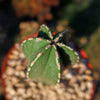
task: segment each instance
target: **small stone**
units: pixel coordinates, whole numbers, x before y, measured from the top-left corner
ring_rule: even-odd
[[[61,95],[56,96],[59,98],[55,100],[65,100],[66,96],[66,95],[63,96]],[[67,98],[67,100],[68,100],[68,99]]]
[[[73,78],[69,80],[69,85],[72,86],[74,85],[72,84],[76,84],[74,83],[78,80],[77,79],[76,77],[71,77]]]
[[[12,53],[13,55],[18,56],[19,54],[20,53],[16,50],[13,50]]]
[[[23,100],[23,98],[24,97],[20,96],[19,95],[18,100]],[[28,98],[28,100],[29,100],[29,99]]]
[[[12,75],[16,72],[15,71],[13,68],[9,67],[8,67],[6,71],[7,75]]]
[[[77,100],[77,96],[74,94],[72,94],[72,98],[73,100]]]
[[[19,56],[21,59],[25,59],[25,57],[24,53],[20,53]]]
[[[90,94],[86,93],[85,95],[85,99],[88,100],[90,100],[91,96]]]
[[[21,95],[25,94],[25,88],[18,88],[17,90],[17,94]]]
[[[10,92],[11,95],[15,96],[16,94],[16,92],[12,87],[9,92]]]
[[[21,70],[25,70],[26,68],[26,66],[18,65],[16,66],[16,70],[20,71]]]
[[[37,85],[33,82],[29,82],[29,84],[31,87],[35,87]]]
[[[72,96],[70,93],[66,93],[66,98],[69,100],[71,100]]]
[[[27,97],[31,97],[33,93],[31,89],[32,88],[28,88],[26,91],[26,93]]]
[[[19,78],[13,77],[11,78],[12,84],[15,84],[19,82],[21,80]]]
[[[13,100],[18,100],[18,96],[16,96],[11,99]]]
[[[78,70],[79,74],[82,74],[86,71],[82,68],[80,68],[79,72]]]
[[[5,84],[7,85],[11,85],[12,83],[11,78],[7,80],[5,80]],[[8,76],[7,77],[8,79]]]
[[[43,89],[43,87],[42,83],[38,83],[37,86],[41,89]]]
[[[15,73],[15,76],[20,76],[20,71],[15,71],[14,75]]]
[[[86,71],[86,65],[82,63],[79,63],[79,68],[84,71]]]
[[[57,91],[58,95],[63,93],[63,90],[59,89]]]
[[[72,88],[67,88],[67,91],[70,93],[74,93],[74,89]]]
[[[10,94],[7,94],[7,98],[13,99],[12,98],[14,97]]]
[[[21,71],[20,72],[20,76],[24,78],[26,77],[25,72]]]
[[[70,79],[73,77],[71,73],[67,73],[65,76],[65,78]]]
[[[8,58],[12,60],[17,60],[18,58],[18,56],[14,55],[11,54],[11,56],[10,54]]]
[[[28,97],[27,96],[25,92],[24,94],[21,95],[24,99]]]
[[[92,71],[90,70],[86,70],[86,74],[92,74]]]
[[[81,98],[82,98],[86,95],[82,92],[81,91],[77,92],[78,93],[78,97]]]
[[[90,89],[94,87],[93,86],[92,82],[86,82],[86,86]]]
[[[16,66],[16,64],[17,64],[15,60],[9,60],[7,63],[8,65],[12,67]]]
[[[76,88],[75,86],[75,92],[78,94],[80,92],[80,88]]]
[[[92,81],[93,79],[94,78],[88,75],[85,76],[85,77],[87,81]]]
[[[48,93],[50,95],[47,95],[48,99],[51,100],[56,100],[57,99],[56,94],[54,91],[49,90]]]
[[[20,48],[20,44],[19,43],[15,43],[15,50]]]
[[[73,68],[79,68],[78,63],[76,63],[76,64],[71,67]]]
[[[22,62],[21,60],[17,60],[16,66],[21,66]]]
[[[25,83],[24,82],[22,83],[18,83],[14,85],[18,88],[24,88],[25,87]]]
[[[79,88],[79,85],[76,83],[74,83],[73,86],[73,88]]]
[[[65,75],[66,75],[67,72],[68,74],[68,69],[65,69],[62,74]]]
[[[82,81],[83,79],[84,78],[80,75],[77,75],[76,78],[78,81]]]
[[[85,82],[81,82],[80,89],[82,91],[84,91],[86,88],[86,83]]]
[[[11,88],[12,91],[13,89],[14,88],[10,85],[11,86],[6,86],[6,91],[9,92]]]

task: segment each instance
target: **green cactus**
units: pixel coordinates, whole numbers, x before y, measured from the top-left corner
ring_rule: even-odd
[[[23,41],[22,45],[22,49],[29,63],[28,73],[28,77],[36,81],[42,82],[42,83],[50,85],[48,84],[55,84],[59,82],[60,80],[61,74],[60,76],[61,71],[62,63],[61,65],[62,53],[59,51],[63,51],[63,52],[66,57],[67,54],[69,61],[72,63],[70,64],[75,64],[78,60],[79,59],[78,55],[74,50],[67,46],[62,43],[61,44],[61,39],[63,36],[65,32],[60,33],[54,36],[53,35],[47,26],[43,25],[40,28],[39,34],[37,38],[30,38],[27,40]]]

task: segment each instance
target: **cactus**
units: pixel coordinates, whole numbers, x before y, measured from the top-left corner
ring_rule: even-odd
[[[29,65],[28,72],[27,70],[28,77],[36,81],[41,82],[45,84],[55,84],[59,82],[61,77],[61,69],[62,65],[66,66],[65,65],[63,61],[63,57],[66,56],[67,56],[67,59],[69,59],[69,62],[71,62],[71,64],[75,64],[79,59],[78,54],[71,48],[67,46],[61,42],[63,35],[67,32],[69,31],[67,30],[61,33],[59,33],[54,36],[53,35],[48,27],[44,25],[43,24],[40,28],[39,34],[37,38],[30,38],[27,40],[23,41],[22,45],[22,49],[28,61]],[[67,61],[66,59],[65,60]]]

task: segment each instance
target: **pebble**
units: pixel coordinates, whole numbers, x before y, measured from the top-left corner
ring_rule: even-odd
[[[11,99],[13,100],[18,100],[18,97],[16,96]]]
[[[15,73],[15,76],[20,76],[20,71],[15,71],[14,75]]]
[[[31,88],[28,88],[26,92],[27,97],[31,97],[33,93],[32,92]]]
[[[90,96],[87,92],[85,95],[85,99],[88,100],[90,100],[91,96],[91,94]]]
[[[86,80],[88,81],[92,81],[93,79],[94,78],[88,75],[86,75]]]
[[[73,77],[71,73],[67,73],[65,76],[65,78],[70,79]]]
[[[70,93],[74,93],[74,89],[72,88],[67,88],[67,91]]]
[[[72,68],[79,68],[78,63],[74,65],[73,64]]]
[[[25,59],[25,55],[22,53],[20,53],[19,56],[21,59]]]
[[[26,66],[23,66],[19,64],[17,64],[16,69],[16,70],[21,71],[26,69]]]
[[[19,82],[20,80],[20,79],[16,77],[13,77],[11,78],[12,84],[15,84]]]
[[[17,90],[17,94],[21,95],[25,94],[25,88],[18,88]]]
[[[93,86],[92,82],[86,82],[87,87],[89,88],[93,88]]]
[[[90,70],[86,70],[86,74],[92,74],[92,71]]]
[[[8,65],[12,67],[16,66],[17,63],[16,60],[9,60],[8,63]]]
[[[19,54],[20,53],[16,50],[13,50],[12,53],[13,55],[18,56]]]
[[[24,78],[26,77],[25,72],[21,71],[20,70],[20,75],[23,79]]]
[[[25,86],[25,84],[23,83],[18,83],[14,85],[16,86],[14,87],[22,88],[20,87],[24,88]]]
[[[10,67],[8,67],[6,71],[7,75],[13,75],[15,73],[15,69],[14,69]]]
[[[86,89],[86,84],[87,83],[83,82],[80,84],[80,90],[83,91]]]
[[[10,54],[8,58],[12,60],[17,60],[18,58],[18,56],[11,54],[11,56]]]
[[[77,96],[74,94],[72,94],[72,98],[73,100],[77,100]]]

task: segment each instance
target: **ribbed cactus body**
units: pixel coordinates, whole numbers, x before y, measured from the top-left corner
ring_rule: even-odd
[[[22,47],[23,51],[26,56],[27,60],[28,59],[29,64],[28,73],[27,71],[29,78],[30,78],[36,81],[43,82],[45,84],[55,84],[59,82],[60,80],[61,74],[60,76],[61,71],[61,67],[63,67],[60,65],[65,65],[63,61],[62,62],[62,57],[67,56],[67,59],[69,59],[67,63],[69,63],[70,62],[72,64],[78,63],[77,62],[79,58],[76,52],[71,48],[67,46],[61,42],[61,38],[62,38],[66,31],[58,34],[55,36],[53,36],[53,35],[47,26],[43,25],[40,28],[39,34],[37,38],[30,38],[27,40],[23,41]],[[64,56],[62,54],[63,52]],[[66,58],[65,60],[67,61]]]

